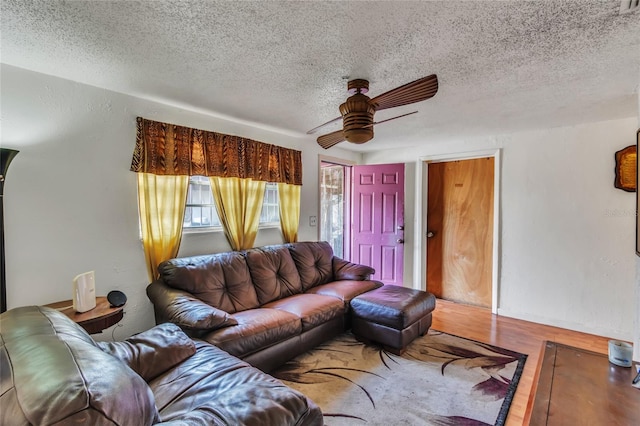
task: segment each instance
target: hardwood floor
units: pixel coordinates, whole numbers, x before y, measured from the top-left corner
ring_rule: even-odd
[[[608,338],[520,320],[494,315],[487,309],[463,305],[438,299],[433,317],[432,329],[494,345],[526,354],[528,357],[507,420],[507,426],[529,424],[541,361],[541,357],[543,350],[543,342],[547,340],[606,354],[608,349]]]

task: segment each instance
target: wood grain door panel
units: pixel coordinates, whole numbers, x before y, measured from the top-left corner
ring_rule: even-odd
[[[437,163],[428,164],[428,196],[427,229],[434,235],[427,239],[427,290],[440,298],[483,307],[491,307],[492,296],[493,242],[493,215],[494,157]]]

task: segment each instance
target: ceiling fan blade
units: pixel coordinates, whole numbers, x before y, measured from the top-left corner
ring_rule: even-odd
[[[340,116],[333,119],[314,128],[308,131],[307,134],[312,134],[316,132],[319,129],[323,127],[341,119],[342,119],[342,116]]]
[[[372,123],[371,125],[364,126],[364,128],[371,127],[374,125],[380,124],[386,122],[400,118],[417,113],[419,111],[415,111],[408,113],[404,114],[394,117],[380,121]]]
[[[438,87],[438,82],[436,74],[432,74],[391,90],[371,99],[370,103],[376,105],[376,111],[400,106],[418,102],[431,98],[437,93]]]
[[[317,138],[318,144],[325,149],[327,149],[337,144],[346,140],[344,134],[342,130],[337,131],[323,135]]]

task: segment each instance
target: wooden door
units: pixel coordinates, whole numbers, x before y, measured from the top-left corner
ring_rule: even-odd
[[[404,164],[394,164],[353,166],[353,215],[351,261],[373,267],[376,271],[372,278],[386,284],[403,285],[404,221]]]
[[[462,303],[491,308],[492,299],[494,175],[494,157],[436,163],[428,164],[427,256],[427,290],[437,297]]]

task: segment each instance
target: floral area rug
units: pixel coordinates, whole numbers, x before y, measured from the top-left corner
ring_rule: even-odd
[[[319,405],[323,412],[326,426],[355,425],[503,425],[526,359],[526,355],[436,331],[431,331],[426,335],[415,340],[400,357],[377,346],[366,345],[356,340],[351,333],[346,333],[290,361],[271,374],[309,397]]]

